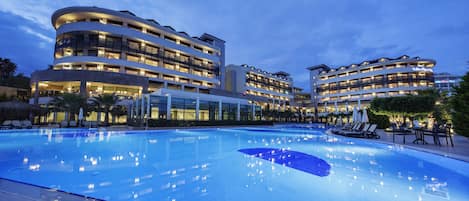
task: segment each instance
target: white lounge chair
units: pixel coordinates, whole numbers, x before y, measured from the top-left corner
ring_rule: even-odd
[[[32,127],[32,125],[31,121],[27,120],[23,120],[22,122],[21,120],[21,126],[22,128],[26,128],[31,129]]]
[[[12,125],[11,120],[5,120],[2,124],[0,128],[3,129],[11,129],[12,127]]]
[[[13,120],[12,123],[12,127],[15,128],[19,129],[22,128],[21,122],[18,120]]]
[[[69,122],[69,126],[72,127],[77,127],[77,122],[72,120],[72,121]]]
[[[63,128],[68,127],[68,122],[64,120],[60,122],[60,127]]]

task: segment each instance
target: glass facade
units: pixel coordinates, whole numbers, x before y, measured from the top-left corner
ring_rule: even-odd
[[[167,118],[167,97],[163,96],[154,96],[151,98],[151,102],[150,109],[151,107],[150,118],[153,119],[157,119],[166,120]]]
[[[196,100],[192,99],[172,98],[171,101],[171,119],[174,120],[196,120]]]
[[[203,121],[207,121],[220,120],[219,117],[219,102],[207,101],[199,101],[199,119]]]
[[[239,112],[238,109],[238,103],[229,103],[216,101],[191,99],[189,98],[182,98],[158,95],[150,95],[150,104],[148,107],[148,96],[145,96],[143,103],[142,103],[142,99],[135,101],[132,106],[132,118],[147,117],[150,119],[163,120],[184,120],[188,121],[197,120],[204,121],[227,120],[235,121],[261,120],[261,107],[256,105],[248,104],[239,104]],[[168,114],[168,108],[170,109]],[[143,111],[142,108],[142,104],[143,104]]]
[[[236,120],[237,104],[226,103],[222,103],[222,120]]]

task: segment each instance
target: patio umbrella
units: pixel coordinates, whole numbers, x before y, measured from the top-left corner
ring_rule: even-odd
[[[359,98],[358,103],[358,111],[360,109],[361,105],[361,100]]]
[[[347,101],[346,103],[346,113],[350,112],[349,111],[349,105]]]
[[[366,123],[370,122],[369,121],[367,113],[367,110],[365,109],[363,109],[363,112],[361,122]]]
[[[83,109],[84,108],[80,107],[78,117],[79,123],[81,127],[81,123],[83,119]]]
[[[339,126],[342,126],[343,124],[342,116],[339,116],[339,118],[337,122],[338,127]]]
[[[338,114],[338,110],[337,101],[335,101],[334,104],[335,110],[335,114]]]
[[[352,120],[354,123],[358,123],[360,121],[359,116],[357,109],[357,107],[354,107],[353,110],[352,116]]]

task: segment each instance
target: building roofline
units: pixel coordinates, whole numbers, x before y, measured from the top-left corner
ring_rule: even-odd
[[[218,49],[218,47],[211,44],[205,41],[200,39],[200,37],[190,36],[179,32],[170,26],[168,25],[160,25],[156,20],[150,19],[145,19],[141,17],[137,16],[133,13],[129,11],[125,10],[121,11],[104,8],[93,6],[72,6],[70,7],[65,7],[57,10],[52,14],[51,19],[51,24],[55,29],[55,23],[59,17],[68,13],[79,12],[91,12],[102,13],[132,20],[145,24],[149,26],[154,27],[159,29],[181,37],[187,40],[194,42],[200,43],[214,49]],[[224,42],[224,41],[210,34],[205,33],[202,35],[209,35],[214,38],[216,38]]]
[[[324,64],[318,64],[320,65],[315,65],[307,68],[309,71],[310,69],[310,71],[319,69],[328,70],[330,69],[330,67]]]
[[[342,70],[342,68],[347,69],[354,66],[355,65],[358,67],[371,65],[379,63],[390,63],[395,62],[408,60],[409,61],[428,61],[436,65],[436,61],[432,59],[427,59],[418,57],[410,57],[407,55],[403,55],[395,58],[381,57],[376,59],[370,60],[365,60],[361,62],[357,63],[355,63],[345,66],[343,65],[336,68],[331,68],[324,64],[317,65],[307,68],[309,70],[313,70],[322,69],[323,71],[338,70]]]

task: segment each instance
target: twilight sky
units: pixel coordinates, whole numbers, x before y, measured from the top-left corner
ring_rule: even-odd
[[[18,64],[19,71],[28,75],[35,70],[46,68],[48,64],[52,64],[55,33],[49,18],[56,9],[69,6],[95,6],[118,10],[129,10],[142,18],[153,18],[163,25],[169,25],[179,31],[184,31],[192,35],[198,36],[205,32],[226,40],[226,64],[249,64],[271,72],[282,70],[288,72],[293,76],[295,85],[307,89],[309,84],[307,67],[322,63],[335,67],[382,57],[397,57],[404,54],[437,60],[435,71],[462,74],[468,71],[469,51],[469,0],[387,0],[305,0],[277,1],[265,0],[249,1],[227,0],[222,1],[212,0],[167,0],[129,0],[117,1],[83,0],[65,1],[28,0],[6,0],[0,2],[0,57],[9,58]]]

